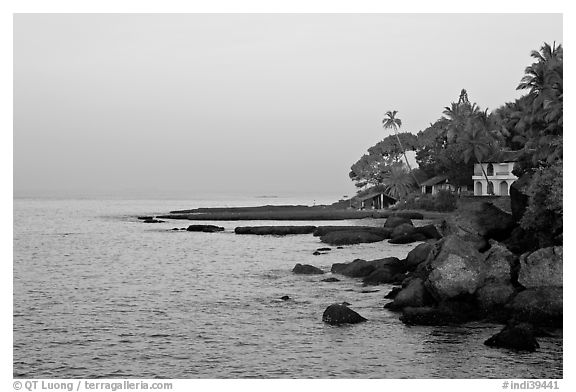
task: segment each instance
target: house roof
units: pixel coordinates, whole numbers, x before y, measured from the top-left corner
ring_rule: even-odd
[[[432,186],[446,181],[448,177],[445,175],[440,175],[431,178],[425,181],[420,184],[422,186]]]
[[[385,197],[395,201],[396,199],[393,198],[386,194],[385,193],[384,191],[372,191],[362,196],[357,196],[357,199],[361,201],[364,201],[382,195]]]
[[[522,152],[522,150],[518,150],[516,151],[501,151],[495,154],[494,154],[489,158],[485,160],[482,161],[485,163],[491,163],[512,162],[517,162]]]

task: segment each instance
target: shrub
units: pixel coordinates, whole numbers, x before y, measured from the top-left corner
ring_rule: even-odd
[[[413,193],[409,195],[404,199],[399,201],[394,207],[398,209],[417,209],[431,211],[439,211],[443,212],[455,210],[457,203],[457,197],[451,192],[446,190],[442,190],[434,195],[429,194]]]
[[[457,199],[454,193],[450,191],[446,190],[440,190],[435,196],[434,206],[436,211],[453,211],[456,207],[457,203]]]

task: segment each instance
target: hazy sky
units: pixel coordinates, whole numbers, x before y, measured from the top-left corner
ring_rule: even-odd
[[[558,14],[535,15],[349,14],[233,14],[146,14],[18,14],[14,20],[14,196],[35,195],[77,196],[94,194],[152,196],[160,194],[187,197],[203,193],[274,194],[352,194],[354,187],[348,176],[350,166],[371,146],[389,134],[380,125],[386,110],[398,110],[405,131],[418,132],[440,117],[444,106],[457,99],[461,89],[467,88],[470,100],[490,110],[521,95],[514,90],[530,62],[529,52],[545,42],[562,42],[562,16]]]

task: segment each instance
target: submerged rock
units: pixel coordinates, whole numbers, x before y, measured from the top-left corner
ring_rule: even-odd
[[[324,248],[319,248],[315,251],[321,252],[324,252],[331,251],[331,248],[327,247],[322,247]]]
[[[165,221],[152,218],[147,219],[143,220],[143,223],[164,223]]]
[[[339,282],[340,280],[334,277],[330,277],[330,278],[323,279],[320,281],[325,282]]]
[[[315,229],[312,235],[321,237],[329,233],[340,231],[366,232],[378,235],[389,239],[391,233],[391,229],[387,228],[380,227],[366,226],[320,226]]]
[[[459,323],[463,320],[455,314],[444,309],[433,307],[405,307],[400,319],[404,324],[411,325],[440,326]]]
[[[349,324],[353,324],[363,322],[368,320],[361,315],[342,304],[332,304],[326,308],[322,316],[322,321],[332,325]]]
[[[505,306],[510,311],[513,318],[520,321],[527,321],[537,325],[557,327],[561,327],[563,322],[563,287],[554,286],[550,287],[544,287],[530,288],[520,292]]]
[[[213,225],[190,225],[186,230],[186,231],[195,232],[205,232],[209,233],[216,232],[224,231],[226,229],[223,227],[221,227]]]
[[[297,263],[299,264],[296,264],[292,271],[293,273],[298,274],[323,274],[325,273],[321,269],[311,265]]]
[[[389,257],[387,258],[368,261],[360,259],[356,259],[349,263],[336,263],[332,265],[331,272],[341,274],[349,277],[362,278],[367,277],[379,268],[397,268],[399,272],[404,269],[397,257]]]
[[[321,241],[330,245],[336,246],[337,245],[347,245],[363,243],[370,243],[382,241],[386,238],[380,235],[368,232],[362,231],[334,231],[326,234],[320,237]]]
[[[525,323],[520,323],[513,325],[504,327],[500,332],[486,340],[484,344],[491,347],[498,347],[533,352],[540,347],[535,337],[534,328],[532,325]]]
[[[426,241],[428,239],[424,234],[416,232],[411,232],[413,233],[407,233],[400,235],[397,236],[389,240],[388,243],[393,244],[404,244],[422,241]]]
[[[283,295],[280,299],[284,301],[290,300],[291,298],[287,295],[284,296]]]

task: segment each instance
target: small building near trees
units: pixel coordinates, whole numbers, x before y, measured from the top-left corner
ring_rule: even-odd
[[[434,195],[441,190],[448,190],[453,192],[456,191],[457,187],[449,183],[448,177],[445,175],[440,175],[431,178],[425,181],[420,184],[421,188],[421,194],[430,194]]]
[[[374,190],[367,193],[361,196],[356,196],[356,199],[359,203],[359,207],[362,209],[381,209],[386,208],[395,203],[397,200],[389,196],[383,191],[378,191]]]
[[[472,178],[474,183],[474,196],[487,196],[491,195],[500,196],[509,196],[510,185],[518,178],[512,172],[515,163],[519,158],[521,151],[502,151],[485,160],[484,162],[475,164]]]

